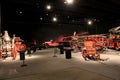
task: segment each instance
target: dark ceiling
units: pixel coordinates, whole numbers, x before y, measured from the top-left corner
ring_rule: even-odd
[[[61,19],[61,21],[64,20],[68,19],[69,16],[69,19],[73,20],[74,19],[80,21],[78,20],[84,19],[93,18],[93,19],[114,21],[119,21],[120,17],[119,14],[120,16],[120,1],[118,0],[75,0],[74,4],[70,5],[68,5],[64,4],[64,0],[7,0],[9,1],[4,0],[3,2],[3,6],[7,9],[9,10],[7,11],[11,11],[11,14],[8,15],[11,15],[16,16],[17,15],[14,10],[18,11],[18,15],[19,15],[19,11],[22,11],[24,16],[24,21],[25,19],[25,18],[29,19],[30,15],[32,17],[34,17],[35,21],[39,20],[41,18],[46,18],[46,14],[49,19],[47,20],[49,20],[51,16],[55,15]],[[52,10],[49,11],[45,9],[45,7],[48,3],[49,4],[52,6]],[[27,16],[28,16],[27,18],[26,16]],[[6,6],[8,7],[5,7]]]
[[[64,0],[3,0],[2,3],[1,9],[2,11],[2,24],[3,28],[15,33],[21,31],[23,32],[19,34],[24,36],[26,34],[28,37],[31,33],[33,37],[34,36],[37,36],[33,34],[37,34],[38,36],[38,38],[44,36],[48,36],[49,33],[52,37],[55,36],[63,34],[63,35],[66,34],[73,32],[73,30],[78,32],[87,30],[91,33],[107,33],[110,28],[115,27],[120,25],[120,1],[118,0],[75,0],[74,4],[70,5],[66,5],[64,2]],[[93,27],[87,27],[86,21],[90,19],[97,23],[93,25],[91,26]],[[61,24],[59,25],[60,24],[54,25],[54,23],[52,21],[52,17],[55,16],[58,18],[58,22],[56,22]],[[51,10],[47,10],[46,7],[47,4],[49,4],[53,7],[52,8]],[[30,29],[29,30],[27,33],[25,27]],[[46,24],[46,23],[50,23],[51,24]],[[19,31],[16,30],[19,28]],[[54,33],[58,33],[59,34],[54,34]],[[33,29],[34,28],[36,29]],[[52,34],[54,35],[51,35]]]

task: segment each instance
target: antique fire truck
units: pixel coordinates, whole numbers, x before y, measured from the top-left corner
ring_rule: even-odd
[[[94,41],[96,50],[99,51],[105,51],[106,49],[106,44],[105,46],[106,40],[106,36],[103,34],[99,34],[95,35],[91,35],[87,37],[91,39]]]
[[[100,60],[104,61],[104,60],[100,58],[100,53],[98,53],[97,49],[96,51],[95,42],[94,41],[90,39],[86,39],[84,43],[84,47],[82,49],[82,55],[85,61],[88,60]]]
[[[120,26],[110,29],[109,30],[110,33],[109,38],[107,41],[107,46],[108,48],[112,48],[118,50],[120,50]]]
[[[21,51],[25,51],[27,47],[25,46],[27,45],[23,44],[23,41],[24,40],[20,39],[20,37],[15,37],[15,35],[13,35],[13,39],[12,37],[11,39],[8,33],[8,31],[4,31],[4,35],[1,35],[0,38],[0,59],[6,59],[8,57],[12,57],[13,59],[14,60],[15,60],[20,50]]]
[[[46,41],[42,43],[42,47],[44,48],[48,48],[56,46],[60,45],[59,44],[58,42],[51,40],[50,41]]]

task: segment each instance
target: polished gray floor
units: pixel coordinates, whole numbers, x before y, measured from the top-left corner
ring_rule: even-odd
[[[76,53],[72,53],[72,57],[71,59],[67,59],[65,58],[65,54],[60,54],[58,48],[55,55],[54,53],[54,49],[52,48],[49,49],[37,50],[37,52],[32,54],[31,56],[30,56],[26,54],[26,58],[25,63],[27,66],[22,67],[20,66],[24,63],[23,62],[19,60],[19,55],[18,55],[16,60],[12,60],[12,58],[10,57],[5,60],[0,60],[0,80],[120,80],[120,58],[119,51],[109,50],[108,50],[103,54],[101,54],[101,58],[105,59],[108,58],[108,60],[106,61],[84,61],[84,59],[82,57],[80,52]],[[54,57],[55,56],[57,57]]]

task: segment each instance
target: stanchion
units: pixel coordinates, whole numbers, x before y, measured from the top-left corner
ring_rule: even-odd
[[[60,54],[64,54],[64,47],[63,43],[60,43],[59,47],[58,45],[60,52]]]
[[[23,65],[22,63],[21,67],[27,66],[27,64],[25,64],[25,60],[23,60]]]
[[[64,48],[62,47],[60,47],[60,54],[64,54]]]
[[[65,55],[66,59],[71,59],[72,58],[71,55],[72,57],[71,52],[73,49],[68,47],[69,48],[64,48],[65,50]]]
[[[24,67],[28,65],[26,64],[25,63],[25,52],[21,51],[20,52],[20,60],[22,60],[22,63],[21,67]]]
[[[31,56],[31,51],[29,47],[27,51],[28,51],[27,55],[28,54],[30,58]]]
[[[53,53],[54,53],[53,57],[57,57],[57,54],[56,56],[57,52],[57,48],[55,47],[53,47]]]

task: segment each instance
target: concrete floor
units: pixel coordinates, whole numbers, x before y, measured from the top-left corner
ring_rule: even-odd
[[[51,49],[38,50],[36,51],[38,52],[34,53],[30,56],[26,55],[26,59],[25,62],[27,66],[22,67],[20,66],[24,63],[23,62],[19,60],[19,55],[16,60],[12,60],[12,58],[10,57],[5,60],[0,60],[0,80],[120,80],[120,56],[116,54],[102,54],[101,57],[104,58],[109,58],[109,60],[107,61],[101,62],[103,61],[84,61],[84,59],[82,57],[80,52],[76,53],[72,53],[72,57],[71,59],[67,59],[65,58],[65,54],[60,54],[59,52],[59,48],[57,51],[56,57],[54,57],[54,52],[53,48],[49,48]],[[107,53],[111,53],[112,51],[109,50]]]

